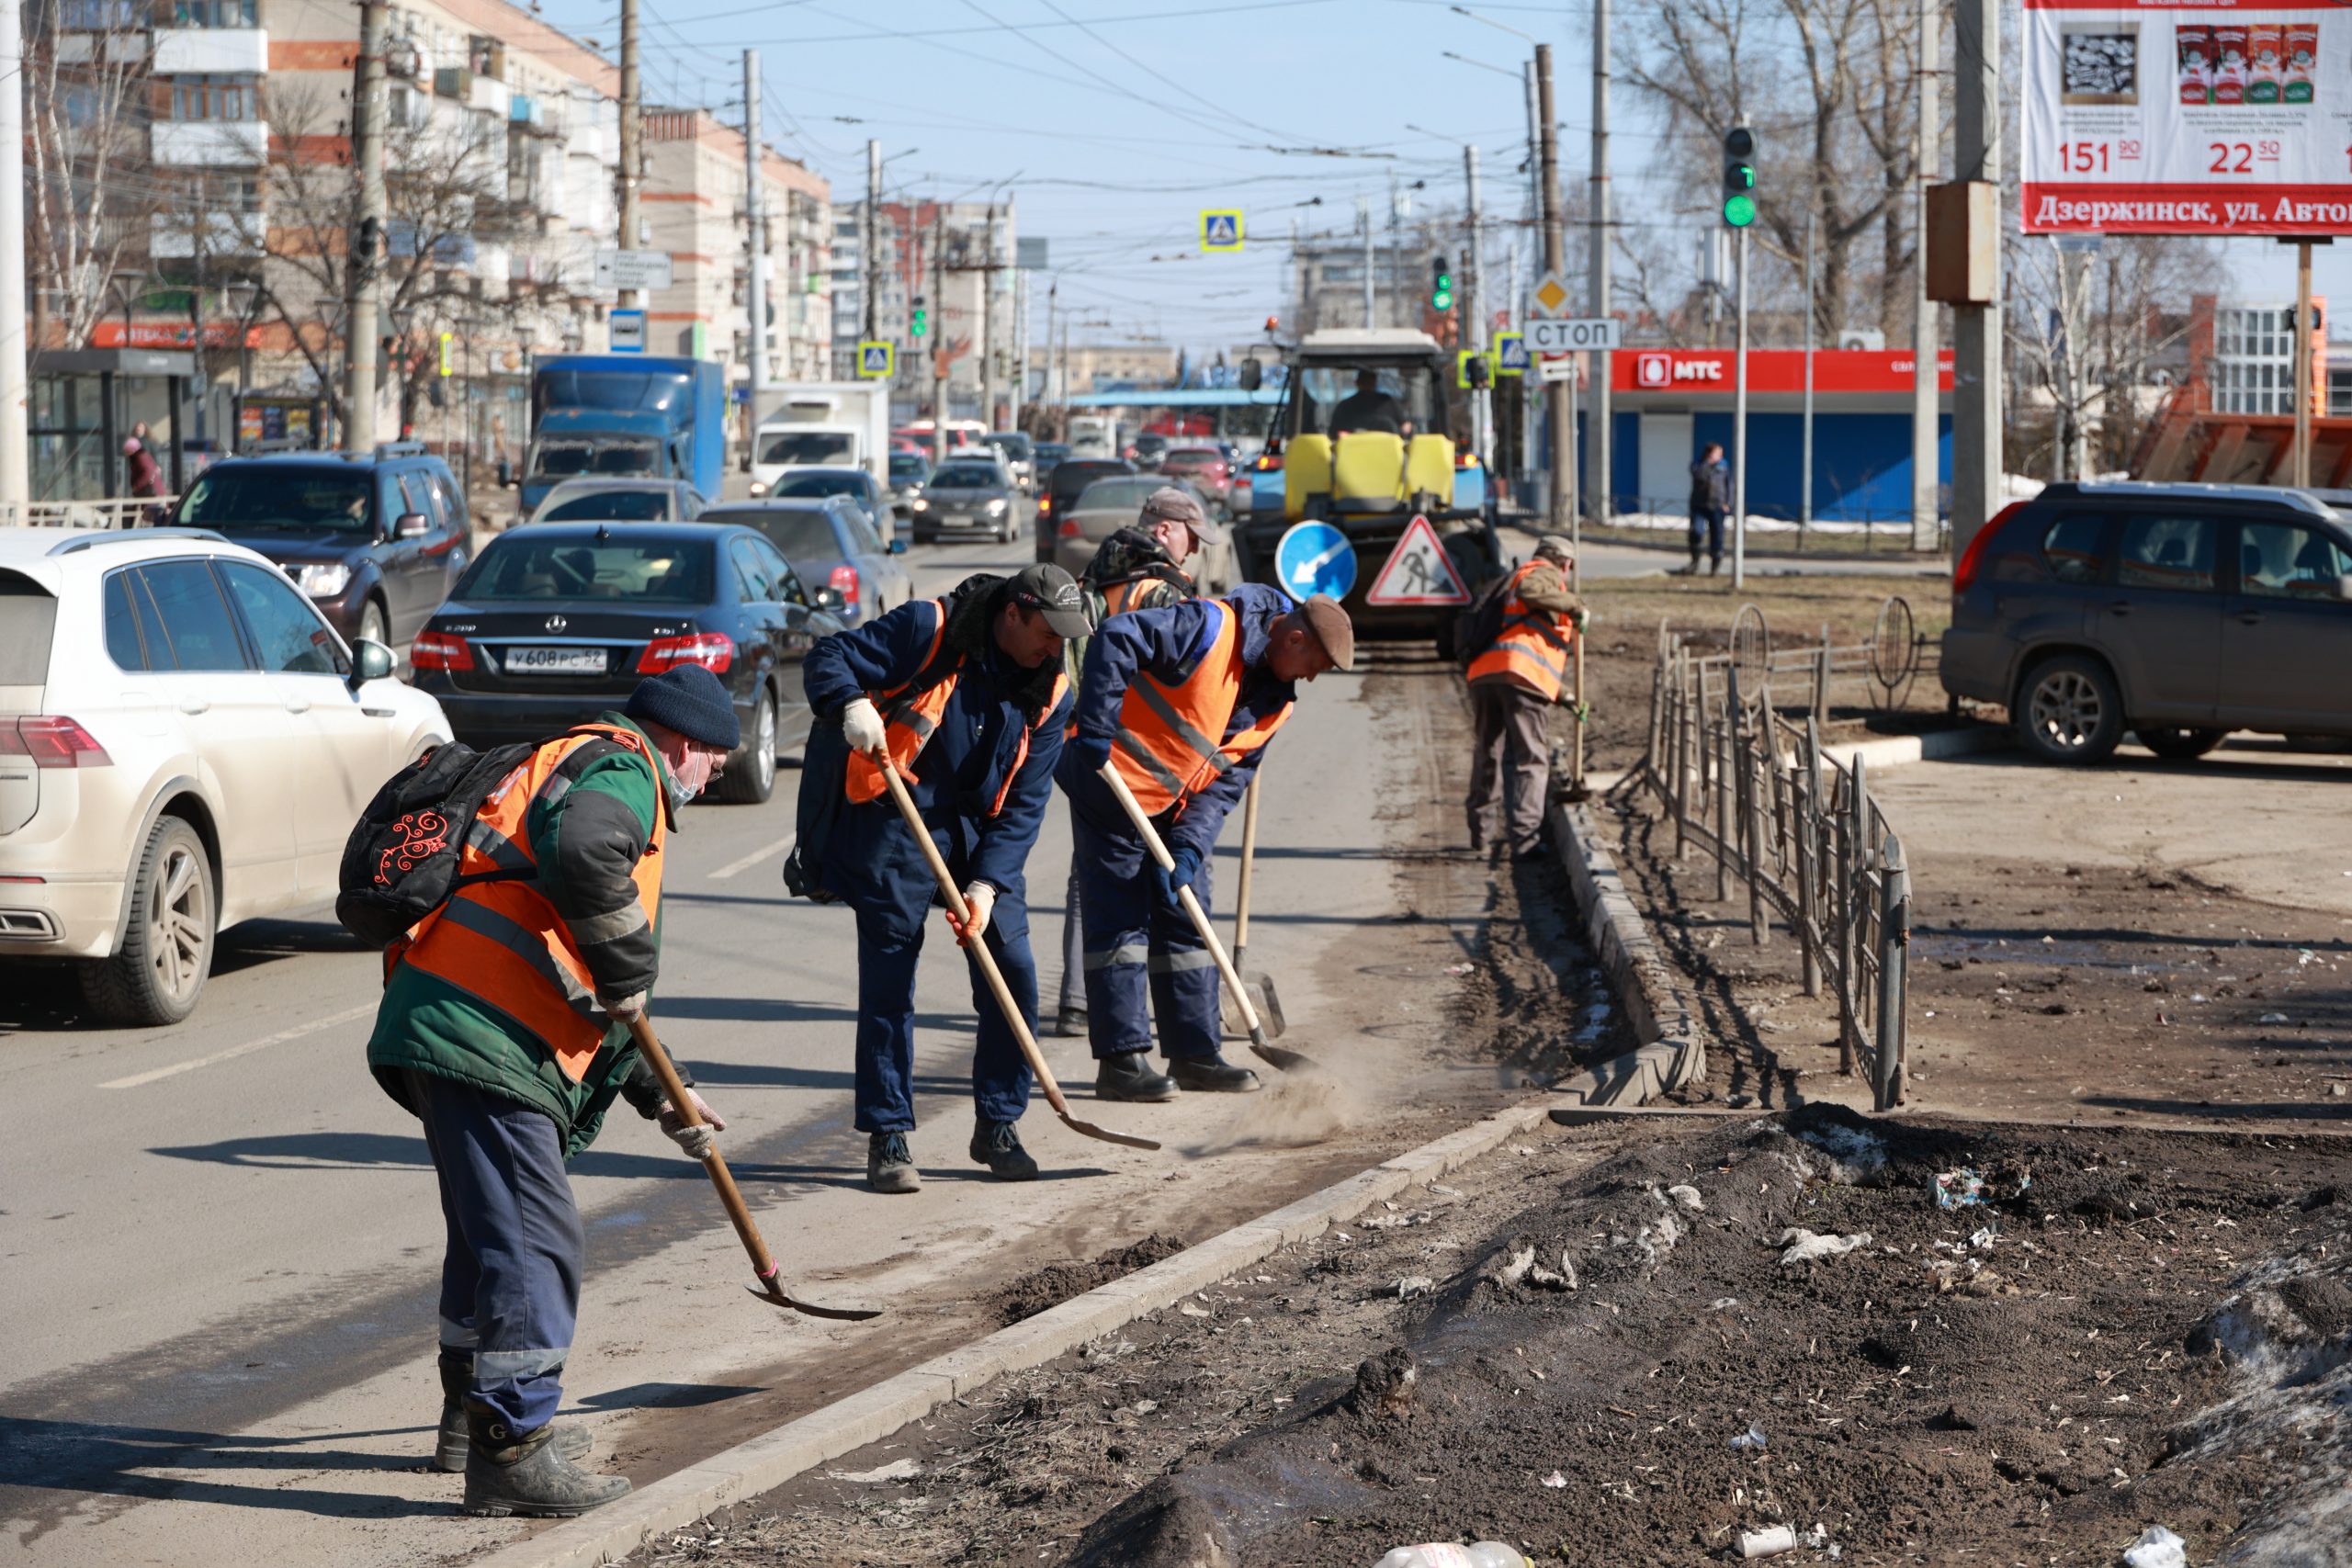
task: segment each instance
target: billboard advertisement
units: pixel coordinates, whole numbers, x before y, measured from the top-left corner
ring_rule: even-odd
[[[2156,4],[2128,6],[2068,0],[2024,0],[2026,71],[2022,217],[2024,231],[2275,235],[2352,234],[2352,8],[2333,0],[2287,0],[2244,8]]]

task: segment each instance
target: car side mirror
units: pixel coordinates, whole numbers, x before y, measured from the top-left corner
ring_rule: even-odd
[[[906,536],[894,534],[888,544],[888,553],[895,556],[907,554],[910,544]]]
[[[360,639],[354,647],[350,683],[355,689],[368,682],[388,678],[393,675],[397,668],[397,658],[386,645],[370,639]]]
[[[1261,362],[1253,356],[1243,361],[1239,367],[1237,378],[1238,387],[1245,391],[1255,391],[1263,385],[1263,367]]]
[[[430,531],[430,521],[424,513],[408,513],[399,515],[395,520],[393,536],[397,539],[410,539],[423,537]]]
[[[2352,574],[2339,576],[2335,579],[2335,597],[2340,601],[2352,602]]]

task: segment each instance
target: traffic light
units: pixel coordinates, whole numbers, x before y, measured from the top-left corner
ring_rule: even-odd
[[[1451,311],[1454,301],[1453,286],[1449,264],[1443,256],[1434,257],[1430,300],[1432,309],[1441,313]]]
[[[921,339],[928,334],[928,312],[922,297],[916,297],[912,303],[910,332],[912,338]]]
[[[1736,229],[1749,227],[1758,214],[1755,197],[1756,173],[1752,161],[1756,151],[1756,137],[1747,127],[1735,127],[1724,136],[1724,168],[1722,212],[1724,224]]]

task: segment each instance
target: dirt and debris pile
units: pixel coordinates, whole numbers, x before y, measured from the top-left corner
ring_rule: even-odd
[[[999,1292],[994,1305],[1002,1322],[1009,1325],[1033,1316],[1073,1297],[1183,1251],[1186,1243],[1175,1235],[1155,1232],[1136,1243],[1100,1254],[1091,1261],[1048,1264],[1013,1280]]]

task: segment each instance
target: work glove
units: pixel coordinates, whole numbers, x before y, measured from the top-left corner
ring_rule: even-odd
[[[599,1004],[610,1017],[624,1023],[632,1021],[642,1015],[648,999],[648,993],[641,989],[618,998],[598,998]]]
[[[715,1149],[714,1133],[725,1130],[726,1122],[693,1088],[685,1089],[689,1103],[702,1124],[689,1125],[672,1102],[666,1098],[662,1101],[656,1115],[657,1124],[683,1151],[697,1160],[707,1160]]]
[[[976,881],[965,887],[962,897],[969,916],[967,922],[958,920],[951,908],[946,915],[947,922],[956,933],[959,945],[967,946],[982,938],[989,926],[998,890],[987,882]]]
[[[1075,754],[1086,773],[1098,773],[1110,763],[1112,744],[1108,738],[1098,738],[1082,733],[1069,739],[1066,744]]]
[[[861,696],[849,702],[842,710],[842,723],[844,739],[854,751],[870,754],[881,750],[886,745],[887,738],[883,720],[874,704],[867,698]]]
[[[1173,870],[1160,868],[1156,863],[1151,867],[1154,885],[1163,904],[1172,911],[1182,913],[1182,904],[1179,890],[1193,886],[1202,866],[1202,852],[1190,846],[1178,846],[1171,852]]]

